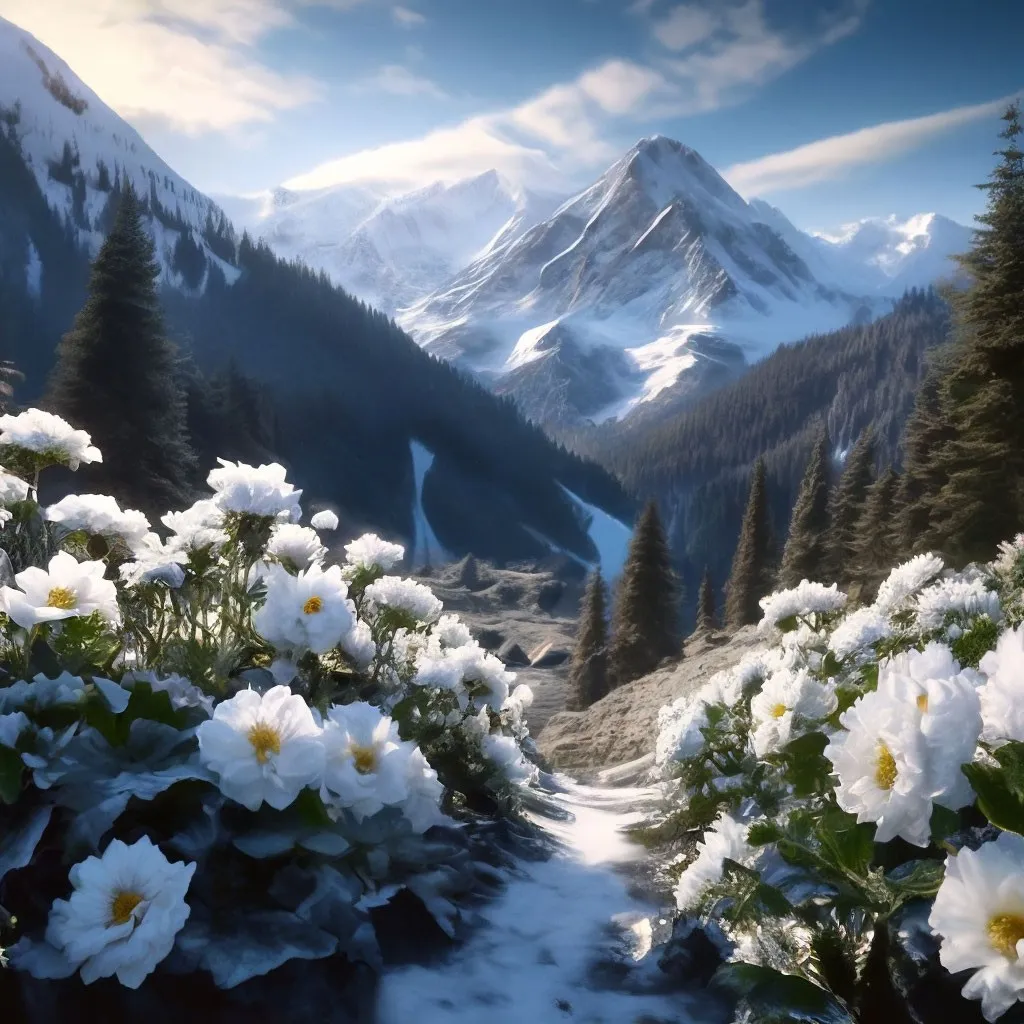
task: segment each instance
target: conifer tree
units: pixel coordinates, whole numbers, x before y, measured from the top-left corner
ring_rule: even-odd
[[[608,662],[605,584],[599,567],[588,578],[581,605],[577,639],[569,671],[567,709],[583,711],[608,693]]]
[[[711,579],[709,567],[705,566],[700,585],[698,603],[696,629],[702,632],[708,632],[718,628],[718,624],[714,589]]]
[[[89,468],[89,488],[114,494],[118,499],[148,511],[163,511],[186,500],[194,463],[186,432],[186,410],[175,350],[166,337],[157,294],[158,267],[152,243],[141,220],[139,201],[130,187],[125,189],[112,227],[93,264],[86,303],[60,344],[47,405],[77,427],[89,431],[105,461]]]
[[[829,530],[826,540],[826,562],[818,577],[829,581],[842,582],[852,579],[852,568],[857,542],[857,525],[870,487],[874,480],[874,465],[876,442],[874,431],[869,426],[860,436],[848,454],[845,466],[831,497],[829,511]]]
[[[763,458],[759,458],[754,466],[748,500],[726,590],[725,618],[728,628],[737,629],[744,625],[756,623],[761,617],[759,601],[771,588],[771,563],[773,547],[766,483],[766,470]]]
[[[780,588],[796,587],[804,579],[819,580],[825,567],[826,541],[829,523],[830,443],[828,431],[826,426],[821,432],[813,450],[805,471],[791,517],[789,532],[783,552],[778,581]]]
[[[851,564],[852,571],[847,577],[860,587],[862,594],[868,591],[873,592],[899,559],[898,541],[893,526],[893,515],[901,480],[890,465],[869,488],[856,527]]]
[[[0,414],[12,411],[15,407],[13,400],[15,384],[25,379],[23,374],[9,360],[2,360],[0,364]]]
[[[650,501],[639,518],[617,589],[609,656],[610,676],[613,686],[621,686],[651,672],[664,658],[679,654],[678,617],[680,586],[672,568],[669,549],[655,501]]]

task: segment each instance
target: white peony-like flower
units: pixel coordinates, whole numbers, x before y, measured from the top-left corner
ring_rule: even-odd
[[[176,937],[191,913],[184,899],[196,867],[195,863],[171,863],[147,836],[129,846],[117,839],[111,841],[100,857],[92,856],[71,868],[70,880],[74,890],[68,900],[56,900],[52,906],[45,937],[52,946],[62,950],[70,963],[79,968],[84,983],[116,975],[122,985],[135,990],[171,951]]]
[[[383,540],[375,534],[368,533],[345,545],[346,561],[353,569],[367,569],[375,567],[387,572],[405,557],[404,546]]]
[[[0,505],[9,505],[27,500],[30,488],[28,483],[20,478],[7,472],[0,466]]]
[[[302,696],[293,695],[287,686],[278,685],[261,695],[252,690],[244,690],[215,707],[213,718],[201,724],[197,732],[201,761],[219,776],[219,786],[224,795],[254,812],[265,802],[278,811],[289,806],[305,787],[321,785],[324,767],[324,749],[320,729]]]
[[[397,724],[372,705],[362,702],[345,705],[333,705],[323,724],[323,741],[326,757],[321,795],[326,805],[350,810],[358,820],[374,815],[385,807],[403,803],[409,796],[409,760],[416,745],[401,741]]]
[[[847,595],[839,591],[836,584],[827,587],[820,583],[804,580],[796,587],[771,594],[759,601],[764,614],[757,631],[764,633],[772,630],[781,622],[793,617],[826,614],[841,610],[847,602]]]
[[[0,714],[0,746],[14,748],[22,732],[31,725],[30,721],[23,711],[16,711],[6,714]]]
[[[707,887],[722,880],[725,859],[748,865],[756,856],[758,852],[747,843],[747,827],[728,814],[722,814],[704,834],[703,842],[697,844],[698,857],[680,874],[675,891],[676,905],[682,911],[696,906]]]
[[[1024,623],[1015,629],[1003,631],[994,650],[985,654],[978,667],[987,679],[979,691],[983,724],[982,739],[996,747],[1010,741],[1024,741]]]
[[[132,509],[122,510],[115,499],[108,495],[87,494],[79,495],[68,495],[44,510],[43,515],[46,520],[57,524],[66,532],[84,531],[89,534],[122,539],[131,547],[142,542],[150,532],[150,523],[142,512]]]
[[[402,806],[402,811],[415,833],[422,833],[436,825],[451,824],[451,820],[441,811],[440,804],[445,790],[436,773],[418,747],[413,747],[407,760],[409,794]]]
[[[339,644],[342,650],[351,657],[357,667],[365,670],[372,662],[378,653],[376,644],[373,638],[371,629],[367,623],[361,620],[357,620],[350,630],[343,636]]]
[[[1003,619],[998,594],[987,589],[982,580],[964,580],[950,579],[937,582],[920,593],[916,605],[918,626],[923,632],[943,628],[949,616],[971,619],[985,616],[997,623]]]
[[[437,638],[444,647],[454,648],[472,645],[474,641],[469,628],[454,614],[443,614],[431,630],[431,635]]]
[[[837,708],[837,700],[833,687],[810,676],[805,668],[794,672],[780,671],[770,676],[759,693],[752,698],[751,705],[752,730],[751,741],[755,754],[760,757],[779,751],[800,733],[793,730],[801,720],[813,722],[827,718]]]
[[[315,530],[292,523],[281,523],[274,526],[266,548],[266,553],[283,563],[286,567],[299,571],[315,564],[321,564],[328,551],[322,544]]]
[[[944,567],[942,559],[935,555],[929,553],[917,556],[893,569],[885,581],[880,585],[874,607],[883,614],[889,616],[906,608],[909,602],[920,590],[937,577]]]
[[[119,568],[119,575],[126,586],[131,587],[146,583],[161,582],[174,589],[181,587],[185,579],[185,572],[183,566],[188,560],[187,554],[178,547],[164,544],[156,533],[148,533],[134,548],[135,560],[122,564]]]
[[[314,514],[310,520],[310,525],[317,530],[322,530],[333,531],[337,529],[339,524],[338,516],[332,510],[323,510]]]
[[[383,576],[365,588],[364,596],[372,609],[378,612],[385,608],[395,609],[406,613],[418,622],[427,623],[434,622],[440,615],[443,607],[442,603],[429,588],[410,579],[392,576]]]
[[[983,844],[977,850],[961,849],[956,856],[947,856],[945,876],[934,901],[928,921],[931,928],[941,939],[939,955],[941,964],[951,973],[971,970],[975,971],[962,990],[964,998],[980,1000],[985,1019],[993,1023],[1024,995],[1024,837],[1004,831],[994,841]]]
[[[229,540],[228,535],[224,529],[224,510],[214,501],[207,498],[196,502],[189,508],[180,512],[168,512],[161,517],[161,521],[174,535],[169,542],[169,546],[186,551],[199,550],[210,546],[215,552]]]
[[[527,785],[538,777],[538,769],[524,757],[521,749],[515,738],[499,733],[490,733],[482,738],[481,745],[485,758],[497,766],[505,779],[514,784]]]
[[[207,482],[216,493],[214,500],[221,509],[228,512],[280,519],[287,522],[298,522],[302,516],[299,502],[302,492],[287,482],[285,467],[275,463],[254,467],[241,462],[234,463],[218,458],[221,468],[210,471]]]
[[[22,628],[28,629],[40,623],[98,614],[112,625],[120,621],[116,589],[113,583],[104,579],[105,564],[99,561],[79,562],[67,552],[58,552],[50,561],[47,570],[32,566],[15,575],[15,580],[20,590],[7,587],[0,588],[0,609]]]
[[[29,451],[47,460],[64,465],[76,471],[81,463],[102,462],[102,456],[99,450],[91,444],[91,437],[87,432],[75,429],[58,415],[32,408],[16,415],[10,414],[0,416],[0,446],[8,445]]]
[[[323,654],[335,647],[352,630],[356,620],[354,606],[347,596],[347,587],[337,565],[324,570],[317,564],[293,577],[280,567],[275,565],[270,567],[266,578],[267,596],[265,603],[253,616],[253,627],[270,643],[281,650],[306,651]]]
[[[832,633],[829,639],[829,647],[838,659],[842,660],[854,654],[865,652],[876,643],[892,635],[893,629],[887,617],[876,607],[868,606],[854,611],[847,615]]]
[[[511,687],[515,680],[515,674],[507,671],[502,661],[472,643],[465,646],[438,651],[428,647],[417,655],[413,684],[457,691],[464,689],[468,691],[475,707],[487,705],[497,710],[501,708],[509,696]]]

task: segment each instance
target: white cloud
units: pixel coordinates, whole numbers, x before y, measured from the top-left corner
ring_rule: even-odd
[[[668,14],[654,22],[652,30],[658,41],[666,48],[675,51],[681,51],[703,41],[712,35],[721,25],[721,19],[711,10],[701,7],[686,5],[681,5],[672,9]]]
[[[933,138],[968,123],[998,114],[1007,104],[1006,98],[985,103],[955,108],[923,117],[883,123],[856,131],[823,139],[754,160],[733,165],[723,173],[732,186],[745,195],[760,195],[797,188],[835,178],[854,167],[883,162],[916,149]]]
[[[352,90],[358,92],[379,92],[401,96],[427,96],[438,99],[446,99],[448,94],[430,79],[416,74],[404,66],[391,64],[382,66],[375,74],[353,84]]]
[[[423,24],[426,22],[426,18],[422,13],[407,7],[401,5],[397,5],[392,8],[392,17],[395,23],[405,28],[414,28]]]

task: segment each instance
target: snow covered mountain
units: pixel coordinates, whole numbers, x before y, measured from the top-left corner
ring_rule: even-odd
[[[457,272],[496,245],[517,236],[552,212],[563,198],[534,193],[519,188],[493,170],[455,183],[439,183],[397,196],[380,186],[344,185],[299,192],[281,188],[247,200],[229,197],[220,199],[239,225],[265,240],[277,254],[326,271],[334,281],[368,303],[391,314],[439,288]]]

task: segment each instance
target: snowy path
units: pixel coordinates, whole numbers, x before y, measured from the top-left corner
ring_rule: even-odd
[[[446,963],[429,967],[403,967],[383,976],[379,1006],[380,1024],[616,1024],[699,1024],[699,1007],[681,995],[623,991],[622,985],[595,985],[592,968],[601,963],[629,964],[647,951],[651,938],[647,919],[659,912],[656,906],[641,903],[628,892],[625,880],[615,867],[643,857],[643,848],[628,841],[618,829],[637,821],[657,795],[652,789],[583,787],[560,775],[551,780],[559,791],[547,797],[570,814],[564,822],[537,813],[532,818],[559,841],[559,849],[548,861],[523,863],[501,898],[482,910],[486,922]]]

